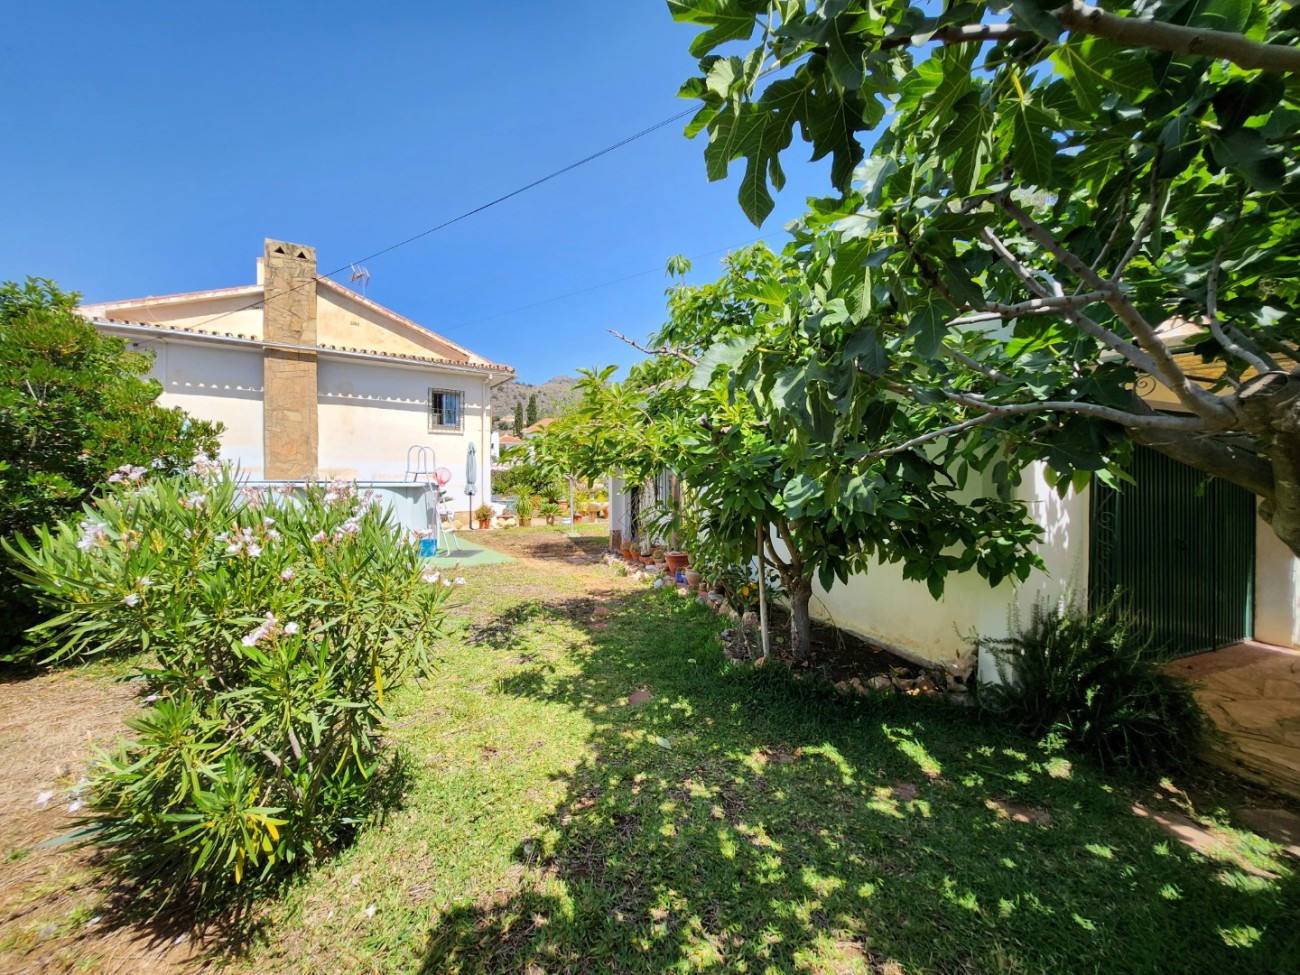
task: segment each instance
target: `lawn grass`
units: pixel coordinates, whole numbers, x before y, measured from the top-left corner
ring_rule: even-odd
[[[1300,889],[1291,865],[1249,833],[1214,857],[1197,855],[1130,811],[1135,796],[1149,802],[1151,791],[1118,783],[952,706],[928,701],[850,697],[775,669],[743,670],[726,663],[714,636],[723,624],[693,601],[633,584],[604,568],[522,559],[473,571],[436,680],[400,694],[391,731],[411,766],[411,784],[402,808],[272,906],[259,940],[235,966],[258,972],[943,972],[1300,972]],[[627,702],[641,688],[649,700]]]

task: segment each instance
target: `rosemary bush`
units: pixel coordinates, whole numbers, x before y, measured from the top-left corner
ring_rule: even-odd
[[[80,520],[59,524],[12,548],[24,579],[57,614],[40,628],[48,661],[150,650],[153,661],[142,670],[152,692],[148,711],[128,722],[133,739],[101,757],[89,791],[95,813],[88,824],[89,841],[105,845],[110,862],[152,898],[194,897],[211,908],[245,898],[345,844],[371,813],[384,784],[385,757],[379,737],[385,698],[405,676],[430,668],[429,640],[438,633],[451,580],[420,566],[415,547],[403,540],[390,514],[346,484],[306,485],[275,492],[242,488],[229,470],[219,470],[148,482],[133,469]]]
[[[1205,721],[1188,683],[1162,669],[1166,659],[1132,618],[1114,600],[1095,611],[1069,606],[1061,608],[1035,607],[1030,622],[1005,639],[977,641],[994,656],[1001,682],[980,685],[981,704],[1033,734],[1050,734],[1107,765],[1149,771],[1187,766],[1196,756],[1204,739]]]

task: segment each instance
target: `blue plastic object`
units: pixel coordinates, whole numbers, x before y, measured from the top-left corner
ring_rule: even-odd
[[[419,557],[435,557],[437,550],[437,540],[432,538],[419,540]]]

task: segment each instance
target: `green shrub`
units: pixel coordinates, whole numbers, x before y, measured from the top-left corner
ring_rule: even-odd
[[[1034,735],[1050,734],[1107,765],[1150,771],[1187,766],[1196,756],[1205,737],[1204,719],[1188,683],[1162,670],[1166,659],[1151,645],[1148,637],[1114,601],[1099,610],[1035,607],[1030,624],[1006,639],[977,641],[994,657],[1001,682],[981,684],[978,697],[982,705]]]
[[[516,498],[514,506],[516,513],[520,520],[530,519],[536,508],[536,499],[532,492],[522,487],[516,493]]]
[[[493,472],[492,485],[494,493],[503,496],[515,494],[522,490],[534,495],[539,494],[549,479],[549,475],[544,474],[540,469],[526,462],[528,445],[524,444],[511,449],[511,456],[517,458],[514,464],[499,472]]]
[[[540,488],[538,493],[548,502],[558,504],[569,497],[569,484],[562,478],[556,477],[546,481]]]
[[[77,523],[64,522],[13,548],[22,575],[56,614],[42,629],[44,650],[56,660],[148,650],[157,660],[142,669],[154,697],[150,709],[129,723],[134,739],[102,757],[90,787],[92,842],[105,845],[109,862],[155,901],[189,895],[210,908],[249,897],[346,844],[371,813],[385,781],[380,732],[385,697],[405,676],[430,668],[429,639],[437,634],[451,580],[420,566],[415,547],[403,540],[391,516],[347,484],[311,485],[277,493],[241,488],[229,471],[192,476],[126,485],[109,493]]]
[[[105,483],[111,472],[126,465],[179,472],[198,455],[215,453],[220,425],[195,420],[156,403],[163,387],[147,377],[152,357],[127,350],[124,340],[104,337],[75,311],[79,295],[62,292],[50,280],[30,279],[24,284],[0,283],[0,540],[8,540],[77,511],[93,490]],[[0,660],[7,660],[23,640],[23,632],[41,618],[27,590],[15,583],[8,561],[0,553]]]
[[[559,516],[563,513],[563,509],[559,503],[549,499],[543,501],[537,508],[539,516],[545,518],[548,524],[553,523],[555,518]]]

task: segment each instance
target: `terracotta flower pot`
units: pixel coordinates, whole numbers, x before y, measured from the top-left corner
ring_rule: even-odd
[[[683,551],[668,551],[665,556],[668,566],[674,573],[686,569],[689,564],[689,557],[687,553]]]
[[[698,588],[702,580],[701,574],[687,567],[684,573],[686,584],[693,589]]]
[[[485,530],[489,528],[491,519],[479,519],[478,524],[480,529]]]

